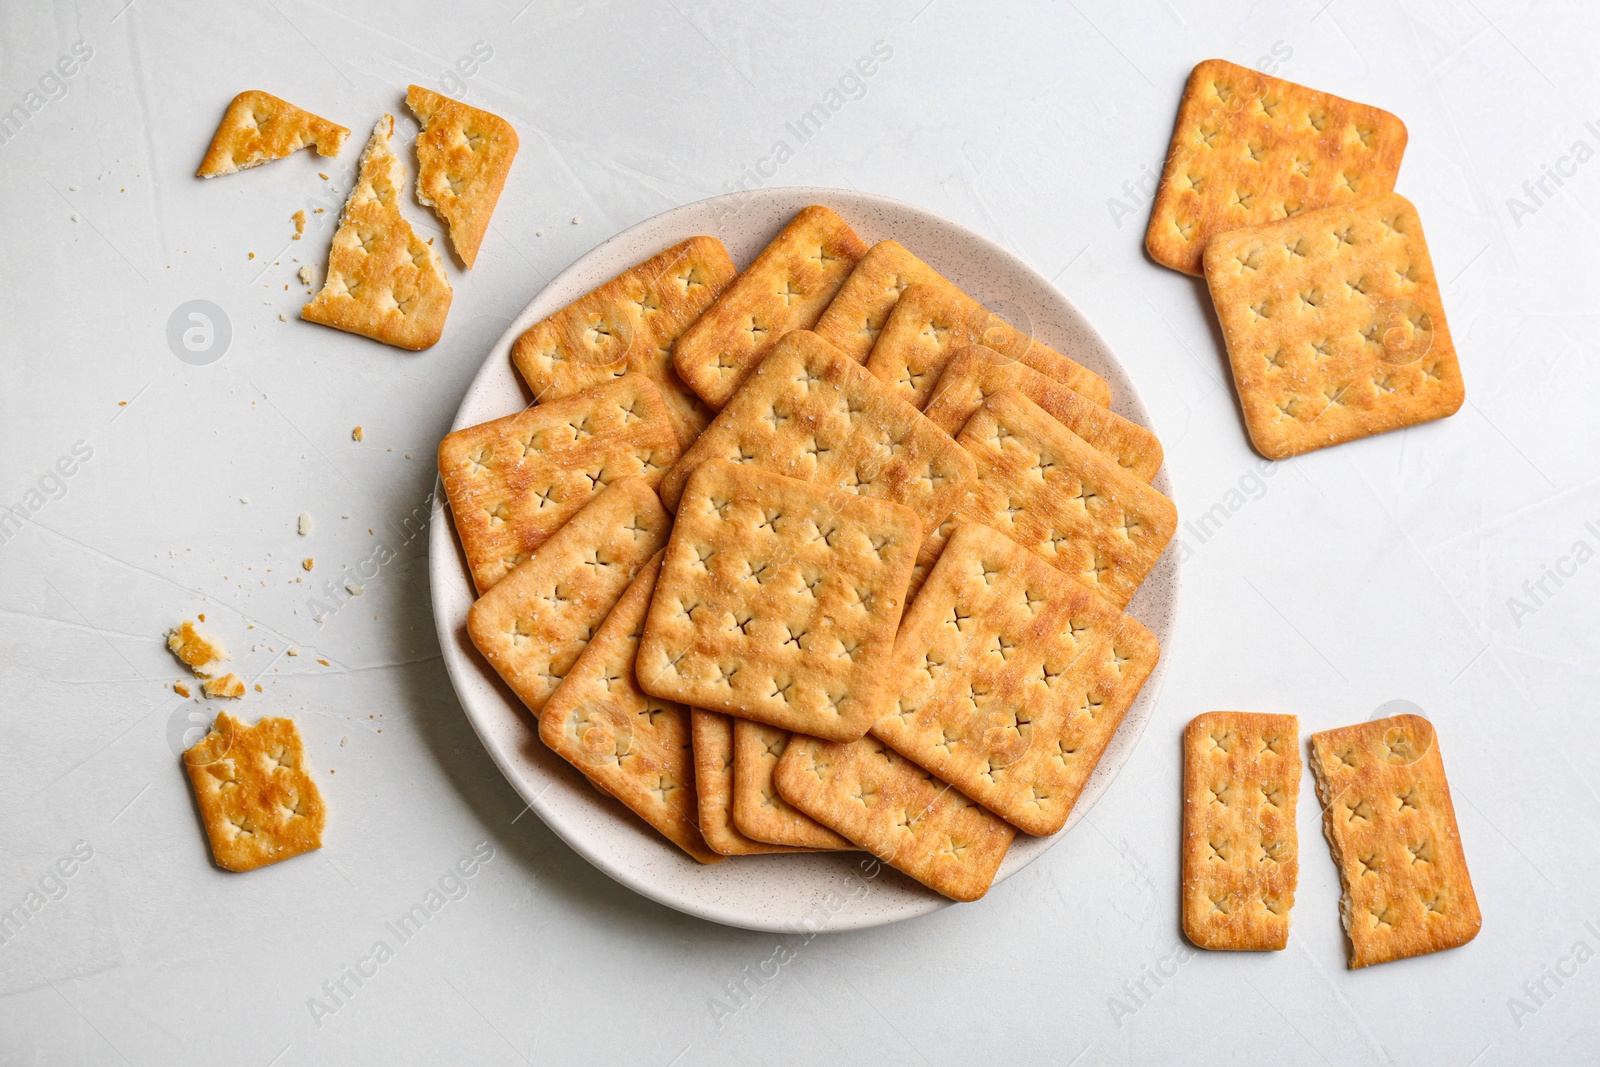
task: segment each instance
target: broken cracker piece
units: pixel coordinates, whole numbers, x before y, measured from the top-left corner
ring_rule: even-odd
[[[304,147],[315,146],[321,156],[337,156],[349,130],[260,90],[249,90],[236,95],[227,109],[196,175],[205,179],[250,168],[271,160],[283,158]]]
[[[188,698],[192,696],[191,690],[185,684],[180,681],[173,684],[173,691],[181,697]]]
[[[405,102],[421,123],[416,142],[418,161],[417,199],[445,221],[454,250],[468,269],[472,268],[518,147],[518,135],[505,119],[416,85],[410,85]]]
[[[305,766],[303,744],[293,719],[268,717],[249,727],[225,713],[219,713],[209,734],[183,754],[183,762],[193,788],[215,862],[225,869],[242,873],[321,847],[326,811],[318,789]]]
[[[197,677],[206,678],[210,676],[208,666],[227,658],[225,651],[208,636],[197,630],[193,622],[186,620],[168,634],[167,643],[169,648]]]
[[[236,675],[230,672],[218,677],[205,679],[202,684],[202,688],[205,695],[210,698],[219,698],[236,699],[242,697],[245,693],[245,686],[242,680]]]
[[[304,209],[299,209],[290,216],[295,225],[295,232],[292,239],[300,240],[304,232],[306,223],[306,217]]]

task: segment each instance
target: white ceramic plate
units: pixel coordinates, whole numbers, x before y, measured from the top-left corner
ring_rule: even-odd
[[[667,906],[723,924],[758,930],[855,929],[891,923],[944,908],[951,902],[858,853],[739,857],[708,867],[697,864],[618,805],[599,796],[580,775],[546,748],[520,704],[471,645],[464,628],[473,588],[446,509],[435,504],[430,535],[430,578],[434,615],[444,661],[466,714],[499,768],[539,817],[582,856],[620,883]],[[1148,428],[1150,419],[1123,367],[1082,314],[1037,271],[986,237],[915,206],[874,195],[819,188],[778,188],[721,196],[675,208],[624,230],[575,261],[526,306],[493,347],[462,401],[452,428],[470,426],[520,410],[532,400],[508,358],[512,343],[526,328],[634,264],[688,237],[706,233],[721,238],[737,265],[747,265],[793,215],[808,204],[824,204],[842,215],[868,243],[895,238],[1008,321],[1102,375],[1112,387],[1116,412]],[[1068,833],[1106,791],[1145,729],[1164,677],[1165,657],[1124,719],[1061,833]],[[1166,552],[1129,608],[1166,648],[1172,636],[1180,584],[1176,552]],[[1000,881],[1042,856],[1061,834],[1050,838],[1019,836],[997,875]],[[1172,489],[1164,469],[1153,484],[1170,497]]]

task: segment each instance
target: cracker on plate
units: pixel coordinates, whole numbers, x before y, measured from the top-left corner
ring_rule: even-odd
[[[433,209],[448,227],[451,244],[466,267],[472,268],[519,145],[517,133],[506,119],[413,84],[408,88],[406,103],[421,125],[416,142],[418,160],[417,199]]]
[[[1181,915],[1184,934],[1197,947],[1215,950],[1280,950],[1286,947],[1298,876],[1298,840],[1295,815],[1301,772],[1298,719],[1292,715],[1218,711],[1197,715],[1184,730],[1183,814]]]
[[[1147,231],[1146,247],[1155,262],[1198,276],[1207,244],[1217,233],[1285,218],[1333,203],[1392,191],[1408,138],[1404,123],[1387,112],[1214,58],[1196,65],[1185,89]]]
[[[724,855],[744,855],[814,850],[772,844],[747,837],[739,831],[733,820],[734,762],[734,732],[732,716],[691,708],[691,725],[694,765],[699,804],[699,827],[706,842],[714,850]]]
[[[865,363],[896,302],[911,285],[922,284],[943,290],[960,292],[958,287],[892,239],[873,245],[857,263],[831,303],[816,324],[814,331],[859,363]]]
[[[773,780],[773,772],[793,735],[789,731],[744,719],[733,719],[733,821],[738,830],[754,840],[815,850],[852,848],[850,842],[796,810],[779,795]]]
[[[441,337],[453,295],[438,252],[416,235],[400,211],[400,191],[405,183],[405,170],[389,145],[394,118],[386,114],[376,125],[361,158],[358,176],[344,207],[339,226],[332,239],[324,286],[301,310],[301,318],[410,350],[424,350]]]
[[[224,712],[218,714],[210,732],[182,755],[185,769],[193,789],[215,862],[229,871],[250,871],[320,847],[327,814],[318,788],[305,763],[303,744],[293,719],[265,718],[250,727]]]
[[[712,307],[682,334],[673,347],[673,360],[679,374],[711,408],[720,410],[772,347],[790,330],[812,328],[857,262],[867,252],[867,246],[837,214],[825,207],[812,205],[802,210],[734,281]]]
[[[206,178],[229,174],[287,156],[303,147],[314,146],[320,156],[337,156],[350,130],[260,90],[249,90],[239,94],[230,102],[197,173],[197,177]]]
[[[1275,460],[1335,444],[1449,416],[1464,403],[1464,385],[1420,220],[1413,205],[1397,193],[1301,213],[1292,219],[1217,235],[1205,254],[1207,284],[1218,314],[1250,438],[1262,455]]]

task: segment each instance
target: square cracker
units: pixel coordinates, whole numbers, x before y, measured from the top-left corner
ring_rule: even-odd
[[[873,245],[856,265],[816,325],[816,332],[860,364],[865,362],[893,307],[909,286],[921,284],[947,291],[961,290],[897,242],[890,240]]]
[[[1223,233],[1212,241],[1205,258],[1207,282],[1219,319],[1252,444],[1266,457],[1280,459],[1338,443],[1449,416],[1459,409],[1464,399],[1464,385],[1421,225],[1413,205],[1397,193],[1304,213],[1277,223]]]
[[[782,796],[799,809],[933,890],[958,901],[979,900],[987,891],[1017,832],[1013,827],[872,737],[845,744],[798,736],[792,739],[773,776]]]
[[[659,393],[644,375],[628,375],[612,383],[554,403],[537,405],[511,416],[455,431],[443,438],[437,463],[455,524],[479,594],[485,593],[582,507],[614,480],[637,475],[654,487],[678,454],[678,441]]]
[[[798,330],[784,337],[707,429],[667,473],[661,484],[662,501],[675,510],[689,474],[706,459],[723,459],[867,496],[912,506],[929,526],[942,520],[966,491],[974,475],[974,464],[953,438],[893,395],[884,384],[814,333]]]
[[[712,409],[721,409],[772,347],[790,330],[812,328],[857,262],[867,252],[867,246],[839,216],[825,207],[811,206],[802,210],[734,281],[712,307],[684,332],[673,347],[673,360],[679,374]]]
[[[940,377],[922,413],[948,434],[958,435],[970,416],[988,397],[1005,388],[1016,388],[1081,438],[1140,480],[1149,482],[1163,463],[1163,450],[1156,435],[1022,363],[976,344],[955,352]]]
[[[330,247],[328,267],[322,289],[301,310],[301,318],[409,350],[422,350],[437,342],[442,333],[453,295],[438,252],[416,236],[401,212],[399,196],[405,181],[405,170],[389,146],[394,118],[386,114],[377,124],[362,155],[357,180],[348,197]]]
[[[1462,946],[1480,931],[1481,917],[1465,860],[1434,726],[1421,716],[1401,715],[1311,735],[1310,761],[1323,814],[1323,829],[1342,883],[1341,918],[1351,942],[1350,969]]]
[[[1202,255],[1210,239],[1220,232],[1293,216],[1302,211],[1392,190],[1407,142],[1405,125],[1390,113],[1213,58],[1195,66],[1183,96],[1146,235],[1146,249],[1156,262],[1192,275],[1200,275]]]
[[[811,849],[852,849],[850,842],[812,820],[786,802],[778,793],[773,780],[773,772],[793,736],[789,731],[744,719],[733,719],[733,822],[742,833],[756,840]]]
[[[416,85],[410,85],[405,102],[421,125],[416,141],[418,161],[417,198],[422,204],[432,207],[448,227],[451,244],[466,267],[472,268],[520,142],[514,128],[505,119]]]
[[[1297,717],[1218,710],[1194,717],[1184,732],[1182,875],[1182,926],[1187,938],[1199,948],[1218,950],[1280,950],[1286,947],[1298,875],[1298,841],[1295,816],[1301,768]]]
[[[739,832],[733,820],[734,766],[734,720],[731,716],[691,708],[691,726],[695,774],[699,803],[699,827],[708,845],[723,855],[740,855],[808,851],[814,850],[789,847],[752,839]]]
[[[699,863],[719,863],[723,855],[709,848],[698,827],[699,817],[691,741],[689,708],[647,697],[635,682],[634,663],[638,641],[660,566],[660,551],[636,575],[541,711],[539,731],[543,741],[609,795],[617,799]]]
[[[303,147],[314,146],[320,156],[336,157],[350,131],[346,128],[295,106],[259,89],[239,93],[229,104],[197,173],[197,177],[206,178],[232,173],[288,156]]]
[[[1045,836],[1061,829],[1121,720],[1156,664],[1160,649],[1150,632],[1091,591],[995,530],[975,523],[958,526],[901,624],[891,671],[899,703],[873,727],[872,734],[1026,833]]]
[[[672,347],[682,332],[700,316],[735,277],[736,270],[720,240],[702,235],[682,242],[633,267],[526,330],[513,345],[512,360],[540,404],[593,388],[632,370],[653,380],[667,405],[682,447],[687,447],[711,420],[711,412],[678,376],[672,362]]]
[[[249,871],[320,847],[327,813],[314,778],[305,765],[303,744],[293,719],[267,717],[248,727],[225,712],[218,714],[210,732],[183,754],[184,766],[193,788],[215,862],[225,869],[238,872]]]
[[[1017,390],[1007,389],[991,395],[969,419],[958,440],[977,462],[978,476],[972,488],[947,520],[924,540],[918,563],[931,566],[951,528],[962,522],[977,522],[993,527],[1099,593],[1115,607],[1124,609],[1175,533],[1177,516],[1173,502],[1084,442]]]
[[[955,353],[969,345],[981,345],[1027,366],[1101,406],[1110,404],[1110,387],[1100,376],[1013,327],[956,287],[912,284],[894,304],[866,362],[866,367],[896,390],[897,396],[922,409],[933,393],[944,369]]]
[[[922,527],[911,508],[713,459],[698,467],[686,485],[638,655],[640,688],[651,695],[836,740],[862,737],[892,697],[886,672]]]
[[[665,543],[671,520],[646,482],[633,477],[617,479],[469,608],[467,630],[475,646],[536,717],[637,574]]]

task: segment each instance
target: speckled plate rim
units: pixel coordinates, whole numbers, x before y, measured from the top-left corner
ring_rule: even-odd
[[[440,491],[436,493],[431,519],[429,573],[434,618],[446,668],[466,715],[499,769],[536,815],[573,849],[617,882],[668,907],[724,925],[771,932],[841,931],[873,927],[931,913],[952,903],[857,852],[739,857],[708,867],[695,863],[609,798],[604,798],[538,740],[535,725],[466,638],[465,621],[474,591]],[[513,370],[509,354],[514,341],[525,329],[628,267],[691,235],[716,235],[742,269],[798,209],[820,203],[840,213],[869,243],[893,237],[1011,322],[1106,377],[1114,392],[1113,410],[1153,431],[1151,420],[1127,372],[1092,325],[1050,281],[1007,249],[960,224],[913,205],[873,194],[822,188],[773,188],[728,194],[676,207],[625,229],[585,254],[551,280],[511,322],[468,387],[451,426],[456,430],[522,409],[532,398]],[[997,875],[997,884],[1040,857],[1081,820],[1106,791],[1133,751],[1155,708],[1170,656],[1165,654],[1121,724],[1061,833],[1045,838],[1018,837]],[[1175,633],[1181,564],[1171,545],[1130,605],[1130,612],[1154,634],[1166,652]],[[1152,484],[1170,498],[1173,489],[1164,467]]]

